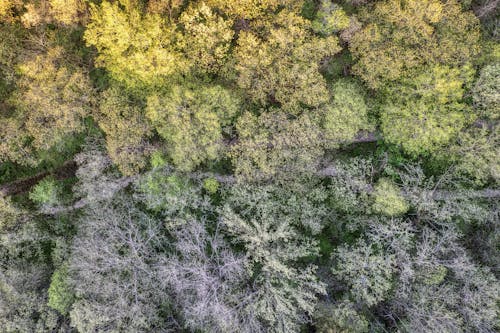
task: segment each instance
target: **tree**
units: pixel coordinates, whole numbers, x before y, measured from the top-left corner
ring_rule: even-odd
[[[21,21],[24,27],[30,29],[28,28],[33,28],[40,25],[44,25],[50,22],[50,6],[48,2],[43,0],[34,0],[36,1],[31,1],[27,3],[23,6],[24,11],[21,16]]]
[[[5,0],[0,3],[0,21],[3,22],[12,22],[14,19],[14,11],[18,11],[22,8],[23,2],[22,0]]]
[[[285,8],[299,10],[302,6],[303,0],[296,1],[292,0],[228,0],[230,1],[222,0],[205,0],[208,6],[219,9],[232,18],[245,19],[253,19],[265,17],[267,14],[271,14],[281,8]]]
[[[392,286],[392,281],[395,268],[395,259],[393,255],[383,253],[375,248],[376,244],[370,244],[363,240],[359,240],[354,246],[340,246],[331,257],[337,262],[334,268],[332,268],[333,274],[349,286],[349,293],[352,297],[353,301],[358,302],[367,306],[373,306],[385,299],[387,297]]]
[[[322,0],[321,2],[315,18],[312,24],[312,27],[314,31],[325,35],[329,35],[343,30],[349,26],[350,20],[344,11],[339,5],[335,4],[328,0]]]
[[[53,146],[58,144],[68,135],[80,132],[84,129],[83,118],[88,115],[94,101],[94,95],[88,76],[82,69],[74,67],[67,62],[62,48],[57,47],[48,49],[46,54],[38,55],[34,59],[27,61],[20,65],[21,78],[17,81],[19,92],[12,97],[17,108],[17,117],[25,129],[28,136],[32,139],[31,144],[33,148],[46,150]]]
[[[348,301],[343,301],[335,304],[320,304],[315,314],[316,319],[315,322],[315,326],[319,333],[332,333],[336,332],[343,333],[363,333],[368,332],[368,321],[361,315],[357,312],[353,304]]]
[[[84,22],[85,21],[87,9],[87,2],[84,0],[49,0],[50,6],[50,11],[54,21],[64,25],[71,25]]]
[[[151,135],[151,128],[137,102],[130,98],[121,90],[117,87],[111,87],[103,93],[99,111],[96,116],[99,127],[103,130],[106,135],[106,146],[109,154],[122,173],[129,175],[136,173],[146,165],[146,157],[149,153],[149,145],[146,139]]]
[[[386,92],[387,100],[381,108],[381,127],[385,140],[390,143],[401,145],[406,152],[415,155],[426,153],[437,153],[456,136],[463,127],[475,118],[464,102],[464,91],[471,83],[473,75],[472,69],[468,66],[460,68],[451,68],[447,66],[435,66],[417,74],[402,79],[396,84],[388,85]]]
[[[372,193],[374,200],[372,208],[375,212],[390,216],[394,216],[403,214],[407,212],[409,208],[408,204],[402,196],[400,192],[399,188],[395,187],[389,180],[385,179],[380,179],[376,185],[374,189],[374,193]]]
[[[353,68],[354,72],[367,82],[370,87],[379,88],[388,82],[395,81],[416,69],[425,65],[439,65],[460,66],[474,59],[479,51],[479,43],[480,34],[478,20],[471,12],[463,12],[461,6],[454,0],[444,3],[439,0],[391,0],[374,3],[361,13],[360,19],[365,23],[363,28],[352,37],[349,47],[354,57],[357,61]]]
[[[58,184],[54,178],[46,177],[39,182],[32,190],[29,194],[29,198],[34,202],[38,204],[43,205],[52,206],[57,204],[60,200],[61,191],[62,191],[60,184]]]
[[[77,164],[77,168],[75,175],[78,180],[73,187],[73,193],[75,197],[80,198],[81,202],[86,203],[90,205],[109,200],[118,192],[123,189],[124,186],[130,178],[120,178],[118,173],[113,167],[113,163],[110,157],[105,151],[105,143],[103,138],[89,136],[82,148],[82,151],[75,155],[74,159]]]
[[[146,115],[162,138],[166,140],[169,146],[168,151],[170,157],[174,163],[181,170],[190,171],[205,161],[218,159],[223,148],[223,129],[230,124],[232,120],[239,111],[239,99],[228,90],[220,86],[190,86],[173,86],[171,91],[163,96],[154,95],[149,97],[147,103]]]
[[[17,208],[14,205],[9,197],[0,196],[0,233],[13,227],[16,223],[18,219],[21,215],[21,211]]]
[[[488,270],[479,268],[471,261],[465,251],[458,243],[457,235],[453,229],[444,229],[437,232],[425,227],[416,241],[415,250],[407,249],[415,254],[408,257],[410,262],[401,262],[400,267],[406,271],[395,286],[395,294],[390,303],[391,313],[398,313],[405,316],[400,325],[404,332],[429,332],[437,330],[444,332],[470,331],[487,332],[494,332],[498,313],[497,305],[500,284]]]
[[[235,167],[235,173],[245,179],[252,180],[293,177],[300,173],[309,172],[314,165],[318,163],[318,159],[323,153],[320,137],[321,131],[317,123],[306,114],[294,119],[290,119],[280,111],[263,112],[259,117],[247,112],[238,119],[236,126],[238,133],[238,142],[232,149],[230,153]]]
[[[161,282],[158,278],[158,259],[162,256],[157,253],[165,246],[161,243],[162,231],[161,222],[148,216],[135,207],[132,198],[117,195],[114,200],[93,205],[86,212],[79,222],[79,229],[73,245],[69,269],[72,274],[71,278],[75,287],[76,299],[70,312],[71,324],[79,331],[85,332],[99,330],[144,332],[168,329],[171,322],[165,320],[160,314],[163,309],[167,309],[170,299],[168,291],[160,288]]]
[[[184,0],[148,0],[147,11],[153,14],[168,14],[170,20],[171,20],[178,15],[186,1]]]
[[[57,313],[46,305],[46,291],[45,286],[50,275],[46,267],[38,264],[24,265],[9,263],[10,265],[4,268],[2,261],[2,269],[0,272],[0,326],[4,332],[8,333],[21,332],[43,332],[69,329],[69,327],[60,328],[59,319]]]
[[[329,196],[329,206],[338,213],[347,214],[365,214],[369,209],[369,193],[372,188],[372,173],[375,167],[375,164],[372,159],[359,157],[355,157],[344,161],[338,160],[334,161],[329,169],[325,170],[325,176],[329,176],[331,183],[328,188]]]
[[[361,86],[354,81],[351,81],[342,79],[337,81],[332,85],[331,92],[333,96],[330,102],[323,106],[320,110],[322,118],[322,133],[326,142],[326,147],[330,148],[334,148],[338,147],[339,143],[346,142],[353,139],[362,130],[370,130],[372,127],[369,122],[368,118],[369,108],[366,98]]]
[[[328,100],[328,93],[325,81],[319,72],[319,62],[323,59],[336,53],[340,50],[337,38],[332,36],[324,38],[320,38],[313,35],[308,21],[290,12],[282,11],[275,18],[272,25],[263,37],[249,31],[240,32],[236,48],[234,52],[236,63],[235,68],[238,74],[237,83],[239,87],[245,89],[252,101],[264,105],[279,103],[285,111],[297,114],[302,110],[301,106],[317,107]]]
[[[183,34],[184,52],[194,67],[194,70],[209,73],[217,73],[225,62],[229,55],[229,51],[233,37],[232,22],[224,19],[213,12],[204,2],[199,5],[191,7],[182,13],[179,21],[183,28]]]
[[[47,304],[47,289],[50,283],[50,278],[53,269],[51,264],[54,235],[46,229],[51,223],[50,219],[44,218],[42,222],[26,210],[12,206],[5,211],[5,207],[0,208],[0,222],[10,224],[1,226],[0,235],[0,326],[3,332],[13,333],[22,332],[61,332],[71,330],[56,311],[52,310]],[[47,223],[45,228],[41,227],[43,223]],[[5,202],[2,197],[0,205]],[[11,221],[3,220],[8,217]],[[15,213],[12,209],[16,209]]]
[[[246,270],[247,260],[243,254],[237,254],[232,251],[219,233],[219,225],[215,226],[216,234],[212,235],[207,232],[206,223],[190,219],[174,231],[175,243],[175,251],[172,256],[164,260],[161,276],[166,288],[173,290],[176,306],[180,312],[187,328],[194,331],[224,332],[238,330],[244,332],[263,332],[263,327],[251,312],[247,312],[240,309],[242,300],[250,290],[248,271]]]
[[[180,52],[177,44],[178,36],[174,25],[167,22],[158,15],[154,14],[143,14],[137,5],[127,4],[126,0],[123,10],[118,1],[112,3],[104,0],[100,6],[91,5],[91,20],[86,29],[84,38],[89,46],[95,46],[98,52],[96,60],[99,66],[105,67],[116,80],[140,93],[146,88],[165,84],[165,80],[174,75],[185,73],[189,68],[188,63]]]
[[[75,300],[72,287],[68,284],[68,267],[64,265],[60,267],[53,273],[50,286],[48,290],[48,306],[62,314],[65,315],[69,312],[71,306]]]
[[[451,144],[448,151],[450,159],[457,162],[457,171],[465,175],[469,178],[473,180],[478,184],[484,184],[491,180],[497,183],[500,181],[500,162],[498,158],[500,155],[500,137],[497,124],[490,129],[472,127],[461,133],[457,141]]]
[[[318,249],[314,241],[299,231],[288,216],[279,214],[276,210],[276,205],[270,205],[267,191],[263,189],[235,186],[230,191],[221,212],[221,220],[222,224],[234,243],[244,248],[247,253],[249,262],[249,268],[253,275],[255,290],[244,304],[247,310],[253,313],[273,332],[287,332],[296,331],[299,325],[307,320],[307,314],[311,314],[314,309],[317,295],[325,292],[323,284],[318,281],[315,275],[315,267],[311,265],[300,265],[299,261],[307,257],[317,255]]]
[[[480,110],[480,114],[484,117],[493,120],[498,120],[500,113],[500,95],[497,88],[500,84],[500,64],[496,63],[484,67],[481,71],[478,80],[477,80],[473,89],[473,95],[474,105]]]
[[[147,208],[166,217],[165,226],[170,228],[187,223],[185,218],[201,215],[207,215],[212,208],[209,201],[201,195],[201,184],[197,183],[181,173],[177,173],[169,168],[158,168],[141,176],[136,183],[136,197],[145,204]]]

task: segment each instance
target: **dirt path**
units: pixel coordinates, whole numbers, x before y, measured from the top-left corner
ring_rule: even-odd
[[[2,197],[24,193],[28,192],[32,187],[42,179],[49,175],[53,176],[56,180],[63,180],[74,176],[77,169],[77,165],[75,161],[71,160],[64,163],[64,164],[55,170],[43,172],[28,178],[17,180],[6,184],[0,185],[0,197]]]

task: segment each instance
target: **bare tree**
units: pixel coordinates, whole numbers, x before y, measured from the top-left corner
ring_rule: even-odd
[[[219,233],[219,226],[216,224],[214,236],[208,233],[203,222],[191,219],[174,231],[175,243],[175,253],[164,259],[160,271],[161,279],[164,284],[163,288],[170,288],[175,296],[175,302],[181,313],[186,327],[193,331],[197,330],[211,332],[259,332],[263,329],[255,316],[242,310],[245,297],[249,290],[248,280],[250,278],[246,269],[248,263],[245,256],[236,254],[226,244]]]
[[[160,309],[170,301],[168,290],[161,290],[156,267],[162,247],[161,234],[161,222],[151,218],[136,208],[132,198],[120,196],[113,201],[101,203],[88,209],[84,218],[79,221],[79,231],[73,245],[73,252],[69,271],[73,273],[74,284],[78,299],[70,314],[73,324],[79,331],[86,332],[95,330],[137,332],[166,332],[173,328],[173,323],[160,316]]]

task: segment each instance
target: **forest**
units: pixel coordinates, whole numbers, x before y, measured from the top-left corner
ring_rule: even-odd
[[[192,332],[199,333],[493,333],[500,332],[500,0],[0,0],[0,333]]]

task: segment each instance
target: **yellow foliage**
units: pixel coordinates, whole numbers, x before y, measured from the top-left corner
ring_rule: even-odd
[[[468,113],[469,109],[463,101],[465,90],[472,81],[474,72],[470,66],[466,65],[461,68],[453,68],[438,65],[419,73],[412,72],[410,76],[403,78],[397,83],[387,85],[386,93],[390,101],[381,110],[382,132],[386,141],[402,145],[405,150],[413,155],[425,152],[436,152],[458,134],[463,127],[474,120],[473,113]]]
[[[231,41],[233,37],[232,23],[218,16],[205,4],[201,3],[199,6],[190,8],[182,14],[179,21],[183,25],[184,31],[183,37],[184,51],[196,70],[210,73],[218,71],[228,56]]]
[[[149,146],[146,139],[151,133],[151,129],[139,107],[130,100],[116,87],[112,87],[103,93],[103,98],[100,107],[99,112],[96,116],[99,125],[106,135],[106,147],[111,158],[123,174],[130,175],[139,172],[141,168],[145,167],[147,162],[147,157],[149,153]]]
[[[399,189],[388,179],[380,179],[376,185],[374,189],[373,198],[373,205],[372,207],[375,212],[383,214],[389,216],[396,216],[401,215],[407,212],[409,208],[409,205],[401,194]]]
[[[364,27],[354,35],[350,42],[350,49],[357,62],[353,68],[354,72],[360,76],[373,88],[378,88],[387,81],[394,81],[420,66],[432,64],[445,64],[453,66],[463,65],[474,58],[478,54],[480,33],[478,19],[470,12],[462,12],[461,7],[455,0],[451,0],[444,4],[438,0],[389,0],[375,4],[373,11],[366,11],[361,17],[366,23]]]
[[[0,162],[11,161],[23,165],[27,165],[32,166],[36,165],[36,159],[32,147],[27,144],[29,139],[28,135],[23,127],[23,119],[7,117],[0,117],[2,129],[0,132]]]
[[[88,25],[84,37],[88,45],[94,46],[98,49],[97,64],[107,69],[115,79],[123,83],[128,87],[140,89],[146,87],[164,84],[165,79],[173,75],[185,73],[189,69],[188,62],[178,49],[177,44],[178,34],[175,30],[175,26],[167,24],[160,16],[148,14],[143,15],[135,5],[126,10],[122,9],[117,3],[111,3],[104,0],[100,6],[91,5],[91,21]]]
[[[337,38],[332,36],[325,38],[315,37],[310,29],[310,22],[290,12],[280,12],[276,17],[271,29],[263,39],[250,31],[241,31],[235,52],[236,68],[238,75],[237,83],[241,88],[245,89],[254,102],[264,105],[278,103],[286,110],[293,113],[298,113],[302,105],[314,107],[328,101],[328,93],[325,81],[319,71],[319,61],[325,57],[333,55],[340,50]]]
[[[381,128],[384,135],[384,139],[388,142],[401,145],[409,153],[416,155],[425,152],[435,152],[442,147],[458,134],[460,130],[466,123],[466,118],[462,110],[449,109],[438,104],[429,104],[425,99],[418,99],[416,100],[410,100],[403,104],[388,104],[383,107],[381,113]]]
[[[149,0],[148,2],[147,11],[152,14],[158,14],[162,15],[167,13],[171,20],[180,10],[182,6],[185,2],[185,0]]]
[[[88,114],[93,98],[93,90],[87,75],[80,70],[72,68],[64,63],[64,54],[62,48],[56,47],[48,50],[46,54],[37,56],[32,60],[23,63],[20,67],[21,77],[18,83],[20,91],[16,94],[14,102],[22,115],[27,133],[33,138],[32,144],[35,149],[48,149],[59,142],[65,135],[78,132],[83,129],[82,119]]]
[[[14,16],[14,11],[19,10],[22,8],[23,4],[22,0],[1,0],[0,3],[0,22],[11,22],[15,19]]]
[[[49,0],[50,5],[51,9],[50,10],[53,18],[56,22],[61,23],[65,25],[70,25],[74,24],[79,23],[85,18],[85,14],[87,7],[85,0]]]
[[[234,18],[254,19],[276,11],[280,8],[286,8],[298,12],[303,4],[303,0],[206,0],[206,3],[211,7],[220,9],[227,15]]]
[[[42,3],[37,4],[33,3],[29,3],[25,5],[25,13],[22,15],[21,20],[22,24],[27,28],[30,28],[49,21],[49,8],[48,4],[44,1],[40,2]]]

